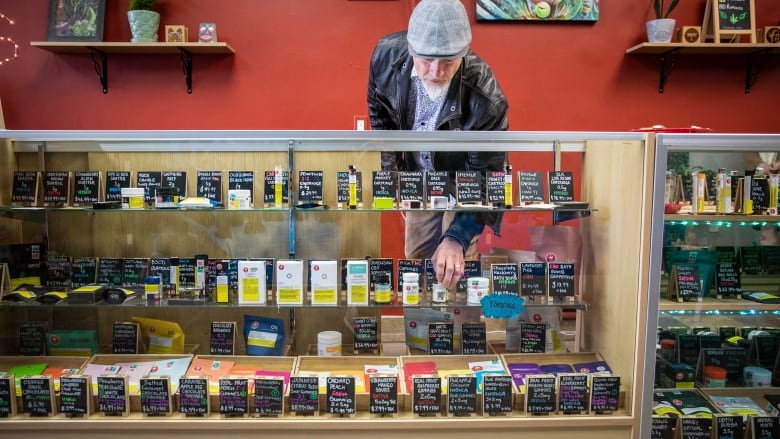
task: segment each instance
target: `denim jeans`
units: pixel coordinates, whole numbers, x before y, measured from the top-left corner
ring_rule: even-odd
[[[456,213],[451,211],[439,212],[421,212],[407,211],[405,214],[405,257],[409,259],[428,259],[432,257],[441,239],[443,232],[447,230]],[[477,243],[479,234],[472,239],[464,258],[466,260],[471,260],[476,259],[476,253]]]

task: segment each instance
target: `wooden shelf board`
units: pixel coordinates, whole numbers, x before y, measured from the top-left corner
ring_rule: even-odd
[[[733,55],[744,54],[749,54],[767,50],[773,53],[780,53],[780,45],[767,43],[660,43],[650,43],[646,42],[634,46],[626,50],[626,54],[639,54],[660,55],[671,51],[678,50],[682,53],[691,54],[729,54]]]
[[[166,43],[162,42],[152,43],[108,42],[44,42],[32,41],[31,45],[54,53],[71,54],[83,54],[88,53],[90,48],[108,54],[178,54],[180,49],[195,54],[235,54],[234,50],[227,42],[205,43],[190,42],[186,43]]]
[[[664,214],[664,221],[713,221],[736,222],[776,222],[780,221],[780,216],[768,215],[758,215],[728,214],[690,214],[681,213],[679,214]]]
[[[707,297],[703,298],[702,302],[693,301],[679,302],[662,297],[659,302],[659,311],[737,311],[750,310],[777,311],[780,305],[774,304],[763,304],[744,299],[729,298],[719,299],[712,297]]]

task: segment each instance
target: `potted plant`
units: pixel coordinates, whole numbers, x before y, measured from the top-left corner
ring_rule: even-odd
[[[675,19],[668,18],[670,14],[676,7],[680,0],[670,0],[666,2],[663,0],[653,0],[653,8],[655,15],[655,19],[648,21],[646,26],[647,28],[648,42],[661,42],[666,43],[671,42],[676,23]]]
[[[130,0],[128,11],[128,18],[132,35],[131,42],[154,42],[158,41],[158,32],[160,20],[160,13],[154,10],[155,6],[159,3],[159,0]]]

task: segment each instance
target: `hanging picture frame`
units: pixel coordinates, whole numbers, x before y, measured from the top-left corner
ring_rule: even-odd
[[[476,0],[476,16],[478,21],[532,21],[569,22],[573,21],[586,22],[594,22],[599,20],[599,0]]]
[[[102,41],[105,16],[105,0],[49,0],[49,11],[46,41]]]

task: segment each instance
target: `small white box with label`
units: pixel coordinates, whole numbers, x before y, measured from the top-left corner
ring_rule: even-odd
[[[303,269],[301,260],[280,260],[276,262],[276,275],[277,291],[276,295],[277,305],[303,305]]]
[[[309,262],[309,273],[311,289],[311,305],[338,305],[339,289],[339,277],[337,261],[333,260],[313,260]]]
[[[347,301],[348,305],[368,305],[369,293],[369,280],[368,261],[362,260],[351,260],[347,262]]]
[[[238,303],[243,304],[266,305],[266,276],[265,261],[238,261]]]

